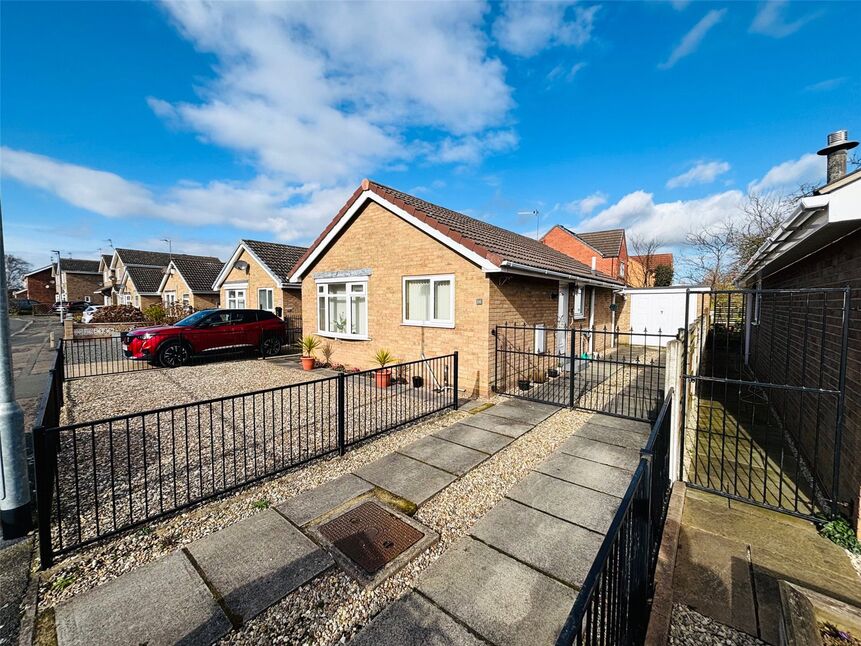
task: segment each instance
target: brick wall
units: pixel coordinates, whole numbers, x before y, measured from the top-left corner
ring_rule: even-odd
[[[45,304],[51,304],[55,302],[56,298],[55,280],[52,276],[52,270],[50,267],[42,271],[31,275],[25,278],[24,283],[24,287],[27,291],[25,296],[21,297],[32,299]]]
[[[386,348],[402,361],[417,360],[422,352],[428,357],[460,351],[459,387],[468,395],[488,395],[488,305],[489,301],[488,280],[479,268],[419,230],[375,203],[368,203],[309,270],[302,282],[303,334],[317,334],[316,284],[313,275],[320,272],[370,269],[367,290],[369,340],[321,339],[334,349],[331,361],[361,368],[373,367],[373,355],[380,348]],[[402,277],[434,274],[453,274],[455,285],[455,325],[453,329],[402,325]]]
[[[93,293],[102,286],[101,279],[101,274],[74,273],[63,271],[65,278],[65,283],[64,294],[67,300],[72,301],[80,301],[101,302],[102,298]]]
[[[248,271],[233,267],[229,273],[220,292],[221,307],[228,307],[227,291],[230,287],[230,283],[248,283],[246,290],[246,307],[250,309],[258,309],[260,305],[258,289],[271,288],[273,292],[273,308],[281,308],[283,316],[297,316],[301,314],[301,306],[302,300],[299,287],[284,289],[280,288],[263,266],[252,256],[243,250],[237,259],[248,263]]]
[[[543,243],[581,262],[591,269],[593,257],[596,259],[596,270],[608,276],[625,280],[626,284],[630,282],[629,259],[624,236],[619,257],[605,258],[596,250],[560,227],[555,225],[542,239]],[[625,277],[620,276],[620,262],[625,263]]]
[[[817,386],[821,374],[823,388],[835,388],[837,383],[842,325],[842,295],[815,294],[764,298],[756,340],[758,348],[753,360],[758,376],[777,382]],[[793,265],[763,280],[763,288],[852,287],[851,294],[843,434],[838,499],[853,501],[856,526],[858,530],[858,503],[861,490],[861,253],[861,229]],[[830,486],[834,444],[835,399],[831,397],[818,397],[821,405],[817,411],[813,397],[788,391],[784,396],[772,397],[772,403],[789,429],[799,438],[809,459],[815,461],[817,470]],[[809,325],[805,334],[805,320]]]

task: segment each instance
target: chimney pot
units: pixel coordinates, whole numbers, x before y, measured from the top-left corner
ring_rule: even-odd
[[[858,142],[848,140],[848,131],[844,129],[829,133],[827,137],[827,141],[828,145],[823,149],[819,150],[817,154],[827,157],[827,183],[830,184],[840,179],[846,175],[847,171],[847,151],[858,146]]]

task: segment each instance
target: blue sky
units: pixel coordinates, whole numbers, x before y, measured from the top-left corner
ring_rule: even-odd
[[[540,209],[542,231],[557,222],[583,230],[624,226],[637,235],[655,236],[676,251],[686,232],[733,217],[746,190],[781,191],[823,178],[825,162],[814,154],[830,131],[846,127],[854,138],[861,136],[861,58],[851,36],[861,24],[861,3],[722,2],[552,3],[195,4],[2,2],[0,44],[2,201],[7,249],[38,265],[48,263],[51,248],[83,258],[115,246],[166,248],[161,238],[172,238],[174,250],[227,256],[240,236],[300,244],[312,241],[365,176],[520,232],[534,233],[536,220],[516,213]]]

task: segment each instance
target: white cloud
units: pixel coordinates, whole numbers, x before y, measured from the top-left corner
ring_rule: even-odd
[[[701,42],[710,30],[721,21],[726,13],[726,9],[714,10],[710,11],[684,36],[665,62],[658,65],[659,69],[667,69],[671,68],[680,60],[696,51]]]
[[[690,0],[670,0],[672,7],[678,11],[684,10],[690,3]]]
[[[783,191],[794,192],[803,184],[813,184],[821,182],[825,178],[826,162],[824,157],[811,153],[806,153],[796,160],[788,160],[771,168],[763,177],[749,184],[748,189],[753,192]]]
[[[106,171],[96,170],[23,151],[2,147],[2,176],[53,193],[73,206],[111,218],[143,216],[191,225],[223,225],[270,232],[283,240],[301,239],[315,236],[323,224],[338,211],[355,187],[349,184],[323,188],[314,184],[286,186],[280,181],[261,175],[248,182],[213,181],[207,184],[183,182],[160,192]]]
[[[809,92],[822,92],[832,90],[844,84],[848,79],[848,77],[838,77],[824,80],[805,86],[804,91]]]
[[[565,203],[560,208],[566,212],[584,215],[589,215],[597,208],[607,203],[608,199],[606,195],[600,192],[596,192],[586,197]]]
[[[695,165],[685,172],[669,179],[666,184],[667,188],[671,188],[685,187],[697,184],[705,184],[713,182],[717,177],[729,171],[731,167],[729,163],[724,161],[697,161]]]
[[[560,64],[556,66],[548,73],[546,78],[548,82],[552,83],[559,80],[562,80],[567,83],[571,82],[582,69],[586,67],[587,63],[583,62],[579,62],[569,66],[564,64]]]
[[[502,48],[511,53],[526,57],[533,56],[547,47],[559,45],[581,47],[591,39],[595,19],[599,6],[582,7],[571,2],[527,2],[514,0],[504,3],[501,14],[493,24],[493,34]]]
[[[247,155],[264,173],[280,175],[290,181],[329,184],[370,174],[371,169],[437,149],[439,139],[466,139],[471,147],[485,132],[505,125],[513,102],[502,62],[487,55],[488,41],[482,30],[486,5],[474,3],[400,3],[394,11],[389,3],[219,3],[185,2],[164,5],[184,35],[200,50],[215,54],[217,79],[200,91],[201,101],[172,104],[159,97],[149,101],[154,113],[196,131],[203,139]],[[427,139],[412,142],[408,136],[421,128]]]
[[[655,203],[653,194],[641,190],[627,194],[617,202],[594,216],[577,224],[578,230],[597,230],[620,227],[625,228],[629,236],[642,236],[658,239],[662,245],[682,244],[686,234],[695,229],[700,229],[740,216],[740,203],[744,197],[738,189],[715,194],[698,199],[659,203]]]
[[[756,33],[776,38],[783,38],[796,32],[808,22],[816,18],[820,15],[819,11],[806,14],[793,21],[788,21],[784,15],[786,7],[790,4],[785,0],[770,0],[762,3],[749,28],[750,33]]]
[[[481,136],[470,135],[458,138],[448,138],[442,141],[437,151],[429,155],[432,160],[437,162],[470,165],[476,164],[489,154],[505,152],[516,148],[518,141],[518,135],[513,130],[502,130],[489,132]]]

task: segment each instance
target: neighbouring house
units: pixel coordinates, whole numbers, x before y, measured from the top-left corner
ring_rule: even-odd
[[[20,299],[31,299],[46,304],[51,304],[55,302],[56,298],[56,283],[52,264],[30,272],[24,275],[23,280],[22,288],[14,292],[14,297]]]
[[[104,305],[116,305],[116,286],[115,273],[111,268],[112,254],[102,254],[99,263],[99,271],[102,275],[102,285],[94,293],[102,298]]]
[[[629,257],[630,271],[630,280],[629,285],[636,287],[652,287],[655,283],[655,271],[657,267],[662,266],[674,267],[674,259],[672,253],[655,253],[650,255],[633,255]]]
[[[303,333],[317,335],[333,346],[332,361],[364,369],[373,366],[373,354],[384,347],[402,362],[459,351],[459,385],[469,395],[489,395],[495,376],[495,326],[508,322],[547,326],[588,325],[594,321],[596,309],[609,310],[613,289],[622,287],[622,283],[538,241],[451,210],[366,179],[295,265],[291,280],[302,285]]]
[[[159,289],[166,270],[172,259],[188,257],[184,254],[168,253],[120,248],[114,250],[110,266],[113,276],[114,286],[112,299],[116,304],[131,305],[143,309],[151,305],[161,303],[162,299]],[[215,263],[220,263],[219,258],[203,256],[187,256]]]
[[[740,273],[737,284],[755,291],[748,304],[750,325],[747,333],[767,334],[775,339],[775,348],[786,344],[791,350],[775,358],[771,355],[754,357],[751,367],[761,380],[776,383],[808,384],[815,388],[839,388],[842,373],[845,385],[842,419],[837,419],[838,397],[820,397],[811,405],[811,398],[798,390],[788,390],[772,403],[792,429],[806,457],[822,473],[831,473],[834,466],[839,467],[839,491],[831,493],[844,504],[844,511],[854,518],[858,532],[861,495],[861,168],[847,174],[847,151],[858,144],[848,140],[846,130],[829,134],[828,145],[818,153],[827,156],[827,183],[808,197],[802,198],[790,217],[764,243]],[[842,292],[824,293],[817,289],[850,287],[848,308]],[[812,292],[783,294],[758,290],[793,290],[813,288]],[[839,354],[844,333],[847,339],[847,352],[845,358]]]
[[[306,252],[307,248],[276,243],[242,239],[228,261],[224,264],[212,284],[212,289],[220,292],[220,300],[224,307],[263,309],[285,318],[302,316],[302,298],[300,285],[290,282],[290,272],[298,259]]]
[[[624,229],[577,233],[559,224],[553,227],[541,238],[541,242],[569,256],[607,276],[617,279],[626,284],[631,284],[626,238]]]
[[[99,269],[100,262],[96,260],[65,258],[61,258],[52,266],[52,275],[55,279],[56,289],[55,300],[78,301],[91,302],[96,289],[100,287],[102,279]]]
[[[177,255],[172,258],[165,271],[158,289],[163,302],[166,306],[178,304],[198,310],[219,307],[219,292],[212,287],[224,264],[219,260],[206,257],[186,255]]]

